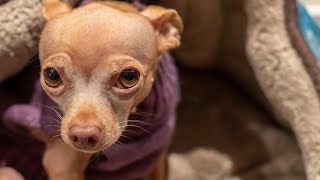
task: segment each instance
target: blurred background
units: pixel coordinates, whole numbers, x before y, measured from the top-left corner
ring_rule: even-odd
[[[248,16],[250,9],[244,5],[245,1],[219,1],[215,0],[206,5],[213,7],[214,13],[210,14],[210,22],[199,18],[197,22],[191,22],[193,17],[202,17],[200,13],[190,7],[187,11],[177,4],[164,1],[165,5],[171,6],[189,15],[186,19],[186,28],[181,49],[174,53],[178,60],[181,82],[181,100],[178,113],[177,131],[173,140],[172,152],[182,154],[190,158],[194,152],[201,162],[208,165],[204,167],[198,164],[194,158],[189,162],[194,170],[198,171],[206,179],[226,179],[239,178],[249,180],[306,180],[305,170],[295,135],[274,111],[261,88],[249,62],[248,51],[246,45],[248,38],[248,21],[260,21],[260,19],[250,20]],[[299,8],[305,8],[314,21],[320,24],[320,0],[302,0]],[[271,11],[261,12],[266,18],[270,17],[276,27],[279,19],[272,17],[274,1],[260,1],[259,6],[265,5]],[[205,40],[197,42],[196,34],[213,33],[214,35],[208,35]],[[189,50],[197,52],[211,52],[205,57],[197,54],[196,58],[189,60],[193,53]],[[171,158],[172,164],[184,163],[177,154],[176,158]],[[281,33],[274,30],[274,34],[258,37],[271,39]],[[300,10],[298,15],[286,14],[290,11],[283,12],[287,17],[304,17]],[[299,20],[300,24],[302,33],[307,31],[309,27]],[[212,49],[205,51],[206,41],[217,42],[210,45]],[[275,60],[283,57],[271,50],[267,56],[277,56]],[[197,31],[190,32],[189,26],[200,27]],[[313,36],[309,44],[312,49],[312,40],[319,39],[319,36]],[[205,31],[201,31],[202,24],[211,29]],[[313,53],[318,54],[319,47],[315,46]],[[300,1],[288,1],[293,6]],[[273,57],[266,57],[267,62]],[[261,34],[269,30],[261,30]],[[250,8],[260,8],[258,5]],[[285,3],[284,7],[290,6]],[[274,45],[267,46],[277,46],[276,42]],[[262,41],[256,43],[266,43]],[[265,28],[256,26],[261,29]],[[202,11],[206,11],[205,7]]]

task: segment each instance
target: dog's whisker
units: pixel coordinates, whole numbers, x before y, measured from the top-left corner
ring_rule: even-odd
[[[51,119],[53,120],[59,124],[60,125],[61,125],[61,121],[60,121],[56,119]]]
[[[151,124],[140,120],[129,120],[126,122],[131,123],[129,122],[135,123],[139,123],[144,124],[149,126],[153,126]]]
[[[60,129],[60,126],[56,125],[48,125],[45,127],[55,127],[59,129]]]
[[[123,122],[118,122],[118,125],[124,124],[128,123],[125,121],[121,121]]]
[[[89,163],[93,163],[92,162],[100,160],[103,156],[103,153],[101,152],[97,152],[99,153],[95,153],[90,160]]]
[[[129,118],[129,120],[117,123],[121,126],[122,126],[126,124],[133,123],[140,123],[145,125],[152,126],[150,123],[145,122],[141,120],[130,120]]]
[[[137,135],[138,133],[134,131],[125,129],[125,130],[122,131],[125,132],[129,132],[133,133]]]
[[[98,160],[102,158],[103,156],[103,152],[99,152],[97,156],[98,158]]]
[[[37,104],[41,106],[42,106],[51,110],[56,114],[54,115],[57,115],[59,119],[62,119],[62,115],[55,109],[52,107],[45,105]]]
[[[27,63],[27,66],[31,65],[34,61],[39,59],[38,55],[37,57],[34,58]]]
[[[147,133],[151,135],[153,133],[151,133],[145,129],[139,126],[135,125],[129,125],[128,123],[128,125],[120,127],[120,128],[124,128],[125,129],[127,127],[135,127],[142,130]]]
[[[137,108],[138,112],[136,111],[137,112],[132,112],[129,114],[138,115],[144,115],[142,116],[146,115],[151,117],[155,117],[155,114],[150,113],[142,111],[142,110]]]
[[[145,129],[139,126],[135,125],[126,125],[129,127],[135,127],[142,130],[151,135],[153,133],[151,133]]]
[[[120,138],[123,137],[128,139],[132,141],[133,142],[135,141],[133,139],[129,137],[124,135],[120,135]]]
[[[160,71],[157,71],[153,76],[154,80],[155,80],[159,77],[160,73]]]
[[[48,108],[49,109],[53,111],[58,117],[58,118],[62,120],[63,118],[61,114],[55,109],[49,106],[41,104],[35,104],[37,105]]]
[[[58,106],[51,106],[52,108],[60,110],[63,114],[64,112],[65,111]]]
[[[121,144],[121,145],[125,144],[119,140],[121,139],[119,139],[115,142]]]
[[[119,129],[125,129],[127,127],[127,123],[126,125],[122,125],[121,127],[119,124]]]
[[[39,105],[46,107],[50,107],[56,110],[57,109],[59,109],[61,111],[63,110],[58,106],[52,106],[42,105],[44,104],[40,105],[42,104],[36,104]]]
[[[153,75],[154,78],[159,76],[161,73],[161,69],[158,69]]]
[[[50,143],[56,139],[59,139],[57,138],[61,137],[60,133],[50,138],[49,143]]]
[[[53,120],[59,124],[60,125],[61,125],[61,121],[58,120],[54,118],[48,117],[43,117],[43,119],[48,119]]]
[[[89,164],[95,162],[97,159],[98,161],[98,159],[97,155],[95,155],[89,160]]]
[[[124,129],[129,125],[127,124],[125,125],[119,126],[120,129]]]

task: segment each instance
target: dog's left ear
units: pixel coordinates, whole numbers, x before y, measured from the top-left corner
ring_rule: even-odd
[[[69,12],[72,10],[72,7],[68,4],[67,3],[62,1],[63,0],[44,0],[43,15],[46,20],[47,21],[48,21],[53,18],[64,13]]]
[[[173,49],[179,47],[180,45],[180,40],[181,36],[180,36],[183,30],[183,25],[182,20],[180,16],[176,11],[172,9],[168,9],[158,6],[148,6],[146,9],[141,12],[141,14],[149,18],[157,34],[158,38],[158,49],[159,53],[161,53],[167,50]]]

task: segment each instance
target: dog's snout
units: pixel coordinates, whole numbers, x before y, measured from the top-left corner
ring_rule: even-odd
[[[101,132],[98,127],[93,125],[89,126],[86,126],[72,125],[69,130],[69,136],[70,140],[75,147],[81,149],[89,149],[87,150],[94,148],[99,142],[101,138]]]

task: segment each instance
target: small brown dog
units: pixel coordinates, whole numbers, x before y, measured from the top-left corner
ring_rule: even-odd
[[[84,179],[84,172],[92,155],[110,147],[118,140],[124,130],[124,126],[127,122],[129,114],[135,111],[136,106],[144,100],[150,92],[158,66],[159,58],[164,51],[178,47],[180,43],[180,34],[183,27],[181,19],[175,10],[154,6],[150,6],[140,12],[134,7],[126,3],[109,1],[105,2],[95,2],[73,10],[69,5],[57,0],[46,0],[44,10],[44,15],[47,20],[47,24],[41,36],[40,45],[41,84],[48,95],[57,103],[64,113],[61,123],[61,140],[48,141],[48,138],[37,135],[46,145],[43,163],[50,179],[65,180],[75,180]],[[145,179],[165,179],[164,156],[162,155],[154,172]]]

